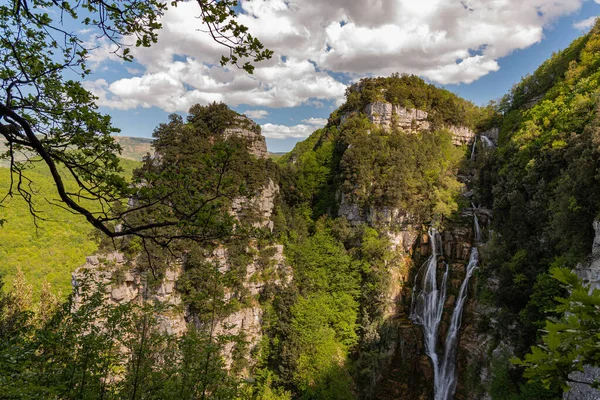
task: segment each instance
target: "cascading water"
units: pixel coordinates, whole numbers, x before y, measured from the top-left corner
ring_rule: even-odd
[[[437,351],[438,330],[442,315],[446,295],[448,271],[447,264],[439,290],[437,283],[437,270],[438,258],[441,254],[441,237],[435,229],[430,228],[428,232],[431,244],[431,255],[421,268],[415,279],[415,285],[413,289],[413,301],[411,305],[411,312],[410,317],[414,322],[423,326],[425,352],[432,360],[434,371],[434,380],[436,388],[439,380],[439,365]],[[421,290],[416,297],[414,296],[417,287],[419,274],[423,269],[425,270],[422,276],[422,286]]]
[[[473,217],[474,215],[474,221],[475,239],[475,243],[481,243],[482,241],[482,237],[481,230],[478,219],[477,215],[474,212]]]
[[[476,137],[475,135],[474,140],[472,147],[472,151],[470,156],[470,160],[473,160],[475,155],[475,151],[477,140],[477,135]]]
[[[468,284],[474,270],[478,264],[479,255],[477,247],[472,247],[469,262],[466,269],[466,275],[461,285],[458,297],[457,297],[450,324],[447,333],[444,349],[444,353],[439,370],[439,379],[435,386],[435,400],[450,400],[454,394],[457,382],[456,369],[456,362],[458,335],[461,324],[462,313],[467,294]]]
[[[458,338],[463,308],[466,300],[468,284],[471,276],[478,263],[478,251],[476,247],[472,248],[469,262],[466,269],[466,274],[457,297],[447,333],[441,360],[437,354],[438,331],[441,320],[446,297],[448,274],[448,265],[446,264],[440,287],[437,286],[437,272],[438,258],[441,254],[441,236],[435,229],[429,228],[429,234],[431,245],[431,255],[418,272],[415,278],[415,283],[413,288],[410,318],[416,323],[422,325],[424,337],[425,353],[431,358],[434,371],[434,400],[450,400],[454,394],[456,386],[456,359]],[[474,221],[476,233],[476,241],[481,240],[478,222],[475,215]],[[421,279],[421,288],[416,296],[420,274],[424,270]]]
[[[495,147],[494,143],[488,137],[484,135],[481,135],[481,140],[485,147],[491,148]]]

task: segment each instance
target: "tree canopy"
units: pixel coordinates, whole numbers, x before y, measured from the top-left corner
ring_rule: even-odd
[[[11,181],[5,197],[20,195],[30,204],[30,211],[36,219],[43,218],[31,201],[36,192],[27,170],[33,162],[43,163],[49,170],[56,186],[56,204],[73,212],[84,215],[88,222],[112,238],[132,234],[143,236],[151,229],[161,225],[161,221],[134,227],[122,221],[123,212],[122,203],[134,195],[137,188],[129,186],[122,176],[118,156],[121,147],[110,136],[118,130],[111,125],[110,117],[99,113],[94,98],[75,78],[82,79],[90,74],[86,62],[90,49],[80,36],[67,28],[70,21],[94,30],[98,37],[106,39],[116,45],[115,54],[127,61],[132,60],[131,47],[125,43],[133,38],[136,46],[149,46],[156,42],[161,25],[160,18],[169,7],[176,7],[178,2],[167,3],[159,0],[132,0],[120,2],[94,1],[11,0],[0,6],[0,134],[9,148],[1,157],[10,162]],[[230,52],[220,60],[222,65],[233,64],[251,73],[254,63],[271,57],[272,52],[264,48],[261,42],[250,34],[247,28],[236,21],[234,8],[238,3],[234,0],[198,0],[200,19],[209,34]],[[93,209],[83,205],[82,200],[91,200],[100,205]],[[67,180],[74,180],[77,184],[74,190],[65,185]]]

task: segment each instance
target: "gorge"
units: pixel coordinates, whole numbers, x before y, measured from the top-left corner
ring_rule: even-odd
[[[269,158],[260,126],[222,103],[192,106],[186,118],[176,114],[155,129],[152,152],[127,176],[131,197],[117,206],[123,227],[151,227],[123,237],[91,239],[98,249],[72,272],[72,294],[59,300],[45,291],[32,298],[23,277],[12,280],[14,289],[0,298],[0,398],[115,399],[301,399],[512,400],[564,398],[592,399],[599,392],[590,385],[597,375],[595,354],[598,298],[600,229],[600,71],[600,24],[547,61],[498,102],[482,108],[410,74],[364,79],[348,86],[345,103],[332,112],[326,124],[277,160]]]

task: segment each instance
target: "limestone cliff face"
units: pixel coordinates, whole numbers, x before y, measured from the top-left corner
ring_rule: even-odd
[[[263,311],[258,301],[259,296],[266,286],[283,287],[291,281],[292,273],[284,258],[283,245],[274,245],[272,249],[274,253],[270,258],[269,263],[270,273],[267,281],[263,273],[263,267],[257,255],[245,268],[245,276],[242,284],[248,291],[253,300],[250,305],[241,309],[214,323],[213,327],[203,327],[211,329],[214,335],[230,335],[235,336],[243,333],[248,344],[248,354],[252,354],[254,349],[258,344],[262,336],[262,323]],[[215,250],[207,260],[218,263],[220,272],[224,273],[231,269],[230,255],[227,248],[222,247]],[[230,342],[225,345],[224,353],[226,364],[230,365],[234,348],[234,343]],[[187,320],[194,323],[201,328],[193,314],[187,313]],[[233,293],[226,290],[225,298],[231,297]],[[248,361],[252,364],[253,360],[249,357]],[[253,244],[248,245],[254,249]]]
[[[400,288],[396,301],[395,325],[397,332],[389,366],[377,386],[375,398],[382,400],[400,399],[413,400],[423,400],[433,398],[433,370],[430,359],[425,353],[422,328],[409,319],[409,314],[414,276],[425,259],[431,254],[429,237],[426,233],[418,231],[413,243],[411,254],[405,253],[406,257],[413,258],[415,262],[409,274],[401,277],[404,284]],[[465,216],[465,223],[449,226],[442,234],[443,256],[449,267],[449,285],[439,335],[443,343],[450,321],[458,290],[465,275],[465,267],[468,262],[471,248],[474,244],[474,232],[470,223],[472,217],[472,213]],[[478,343],[470,343],[471,338],[463,332],[459,341],[459,370],[466,370],[472,361],[467,359],[465,364],[464,351],[470,346],[475,346],[472,353],[479,361],[485,354],[486,346],[480,347]],[[463,315],[462,330],[474,329],[473,302],[469,301]],[[460,376],[459,379],[459,389],[456,398],[464,399],[472,397],[461,397]],[[438,266],[439,274],[443,273],[445,266],[440,262]],[[469,286],[474,286],[474,279]]]
[[[279,186],[270,178],[267,183],[263,188],[259,195],[251,198],[237,198],[232,201],[232,212],[238,219],[244,216],[249,212],[255,213],[255,222],[253,222],[253,226],[257,228],[262,228],[267,227],[272,230],[273,224],[271,217],[275,204],[275,199],[279,192]]]
[[[244,138],[249,141],[249,151],[257,157],[260,158],[265,158],[267,155],[267,150],[265,137],[260,132],[260,127],[253,121],[242,115],[237,115],[235,119],[233,126],[225,129],[223,133],[224,137],[227,138],[231,136],[236,136]]]
[[[181,273],[181,262],[176,263],[170,268],[166,270],[164,278],[158,285],[150,285],[144,275],[136,267],[136,262],[130,263],[122,253],[116,251],[107,254],[88,256],[85,264],[72,273],[72,284],[75,295],[74,303],[76,307],[80,300],[79,288],[84,281],[91,278],[93,282],[102,284],[105,290],[105,302],[114,305],[127,303],[144,304],[161,304],[169,306],[169,311],[159,317],[161,328],[165,333],[179,335],[187,330],[186,315],[181,310],[181,298],[175,290],[176,282]]]
[[[182,273],[182,259],[165,271],[164,277],[158,284],[148,282],[147,273],[138,269],[135,259],[130,262],[120,251],[106,254],[87,257],[87,262],[72,274],[72,284],[76,293],[83,280],[91,277],[94,281],[102,284],[105,290],[105,302],[116,305],[125,303],[148,304],[160,304],[168,306],[166,311],[158,316],[160,327],[165,333],[179,335],[186,332],[190,323],[196,324],[198,328],[209,328],[199,325],[195,317],[183,303],[181,297],[177,291],[177,282]],[[212,331],[214,335],[236,335],[243,333],[251,351],[259,343],[262,333],[262,309],[257,301],[253,301],[251,305],[240,309],[221,320],[215,321]],[[285,262],[282,245],[274,245],[274,254],[270,260],[270,266],[274,272],[267,283],[262,275],[262,269],[257,255],[246,268],[243,284],[251,296],[257,299],[266,284],[280,286],[288,284],[292,274]],[[214,250],[207,260],[218,263],[220,272],[227,272],[231,267],[227,249],[222,247]],[[224,353],[226,364],[230,365],[234,342],[225,345]],[[77,295],[74,304],[78,303]],[[225,297],[231,294],[226,292]]]
[[[367,116],[372,123],[381,126],[386,130],[397,128],[409,132],[416,132],[424,130],[429,130],[431,126],[428,120],[428,112],[416,109],[408,109],[401,106],[383,102],[375,102],[366,105],[364,111]],[[476,133],[467,127],[450,125],[446,127],[452,134],[453,140],[453,144],[458,146],[472,143]]]
[[[378,102],[366,104],[364,111],[372,123],[381,126],[385,129],[390,129],[394,127],[407,131],[414,131],[427,130],[431,127],[429,121],[427,120],[428,114],[427,112],[415,109],[407,109],[398,105],[394,105],[389,103]]]
[[[498,145],[498,142],[500,130],[498,127],[493,127],[480,133],[481,136],[485,136],[491,140],[495,145]]]
[[[595,236],[592,247],[592,251],[590,255],[589,263],[585,264],[580,263],[576,267],[575,271],[582,280],[594,288],[600,289],[600,220],[593,221],[593,225],[595,232]]]

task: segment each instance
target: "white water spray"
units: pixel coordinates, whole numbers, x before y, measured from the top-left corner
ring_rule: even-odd
[[[441,359],[439,358],[437,350],[438,336],[438,331],[446,298],[448,274],[448,265],[445,263],[445,269],[440,286],[437,285],[437,276],[438,256],[441,256],[441,235],[434,229],[430,227],[429,234],[431,245],[431,255],[418,272],[413,289],[410,318],[416,323],[422,325],[424,337],[425,353],[431,358],[434,371],[434,400],[450,400],[454,394],[456,386],[456,358],[458,337],[463,309],[467,294],[468,282],[478,262],[478,251],[476,247],[472,248],[469,262],[467,268],[466,275],[462,283],[451,318]],[[416,296],[420,274],[424,270],[421,279],[420,290]]]
[[[493,142],[487,136],[483,135],[481,135],[481,140],[485,147],[490,148],[494,148],[495,146]]]
[[[439,382],[439,368],[438,355],[436,350],[438,338],[438,330],[442,315],[446,295],[448,271],[447,264],[439,289],[437,283],[437,274],[438,256],[441,256],[441,237],[435,229],[430,228],[428,233],[430,238],[431,246],[431,255],[421,268],[425,270],[422,279],[422,287],[415,299],[414,294],[417,287],[419,273],[415,279],[415,286],[413,289],[413,299],[410,317],[414,322],[423,326],[425,352],[432,360],[434,371],[434,382]]]
[[[478,249],[472,246],[469,262],[466,269],[466,275],[461,285],[458,297],[457,298],[446,337],[444,349],[444,353],[439,370],[439,377],[438,381],[435,385],[435,400],[449,400],[453,397],[456,387],[457,382],[456,369],[456,362],[458,335],[461,324],[462,314],[467,295],[469,281],[475,268],[477,267],[479,258]]]
[[[474,140],[472,147],[472,151],[470,156],[470,160],[473,160],[475,155],[475,151],[477,140],[477,135],[476,137],[475,135]]]

